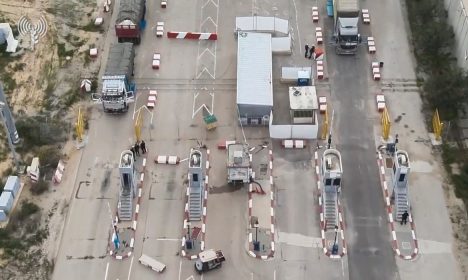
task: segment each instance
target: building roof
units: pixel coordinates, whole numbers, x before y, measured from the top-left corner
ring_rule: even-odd
[[[240,32],[238,38],[238,52],[237,75],[237,104],[260,105],[273,106],[272,62],[271,34],[246,32]]]
[[[314,110],[318,109],[318,104],[317,99],[316,90],[315,86],[304,86],[300,87],[289,87],[289,92],[290,110]]]

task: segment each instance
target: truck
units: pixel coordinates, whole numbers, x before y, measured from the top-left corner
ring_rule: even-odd
[[[135,84],[132,79],[134,68],[134,60],[135,52],[133,43],[117,43],[112,45],[111,45],[105,71],[102,77],[102,83],[101,100],[104,111],[110,113],[128,112],[129,103],[133,102],[136,88]]]
[[[228,145],[227,146],[227,157],[228,183],[232,184],[241,183],[241,184],[250,182],[252,175],[252,171],[250,165],[250,155],[248,150],[248,146],[241,143],[233,143]]]
[[[358,24],[359,22],[359,0],[333,0],[334,16],[334,32],[333,36],[336,44],[336,54],[348,54],[352,55],[356,53],[358,46],[361,41]]]
[[[216,268],[220,268],[225,260],[225,258],[223,254],[220,250],[209,249],[199,253],[198,255],[198,259],[196,261],[194,265],[196,271],[200,274],[204,273],[203,272],[211,270]]]
[[[118,42],[131,42],[137,44],[139,44],[141,40],[141,35],[142,31],[145,26],[146,0],[121,0],[115,26],[115,31],[118,38]]]

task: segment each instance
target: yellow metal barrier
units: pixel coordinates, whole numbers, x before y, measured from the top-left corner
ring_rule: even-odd
[[[83,139],[84,133],[84,116],[81,110],[81,106],[78,111],[77,122],[76,120],[75,126],[77,138],[80,143]]]
[[[139,141],[141,140],[141,130],[143,119],[142,120],[141,110],[139,110],[136,118],[135,121],[134,127],[135,131],[136,140]]]
[[[328,135],[329,125],[328,112],[327,108],[325,111],[324,120],[322,128],[321,137],[322,140],[326,140]]]
[[[433,131],[435,138],[438,141],[440,141],[443,127],[443,123],[440,121],[440,117],[438,111],[438,109],[436,109],[432,119]]]
[[[384,140],[388,140],[390,133],[391,124],[389,115],[386,107],[384,109],[381,115],[382,134]]]

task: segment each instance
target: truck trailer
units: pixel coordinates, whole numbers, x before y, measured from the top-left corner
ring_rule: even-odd
[[[139,44],[141,40],[141,34],[145,24],[146,0],[121,0],[115,26],[116,35],[118,38],[118,42],[133,42],[131,43]]]
[[[119,43],[111,45],[105,71],[102,77],[102,86],[101,99],[104,111],[107,112],[124,112],[128,111],[129,103],[134,102],[134,95],[136,86],[132,79],[134,68],[134,60],[135,52],[133,43]]]
[[[359,9],[359,0],[334,0],[333,4],[334,10],[334,21],[335,25],[334,30],[334,37],[336,44],[336,54],[356,54],[358,46],[361,40],[358,27],[360,10]]]

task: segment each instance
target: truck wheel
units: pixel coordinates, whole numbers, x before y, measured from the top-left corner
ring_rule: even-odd
[[[141,37],[138,37],[136,40],[136,44],[140,44],[141,40]]]
[[[118,42],[121,43],[122,43],[123,39],[122,41],[122,38],[118,37]]]

